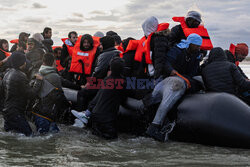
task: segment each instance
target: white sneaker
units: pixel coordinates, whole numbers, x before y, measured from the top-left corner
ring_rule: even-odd
[[[84,112],[78,112],[74,110],[71,110],[72,114],[77,118],[80,120],[85,124],[89,123],[88,122],[89,117],[86,116]]]
[[[83,128],[85,127],[84,123],[80,120],[77,118],[76,117],[75,122],[73,125],[74,127]]]

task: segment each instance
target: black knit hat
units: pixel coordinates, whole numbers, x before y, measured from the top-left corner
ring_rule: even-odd
[[[105,36],[101,38],[100,37],[100,41],[103,47],[103,51],[104,50],[111,48],[115,46],[115,41],[113,37],[111,36]]]
[[[116,35],[112,36],[117,44],[118,44],[119,46],[122,41],[120,36],[119,35]]]
[[[12,67],[17,69],[21,66],[26,62],[26,58],[24,54],[20,52],[13,52],[10,58],[11,65]]]
[[[111,30],[111,31],[106,32],[106,36],[110,36],[119,35],[117,33]]]

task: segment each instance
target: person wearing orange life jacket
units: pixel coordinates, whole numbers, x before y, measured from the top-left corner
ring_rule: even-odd
[[[53,49],[53,53],[56,61],[56,67],[59,73],[60,72],[65,69],[61,66],[60,60],[62,49],[63,48],[57,47]]]
[[[4,73],[7,68],[7,67],[4,62],[5,62],[6,58],[10,56],[10,53],[8,52],[9,46],[8,41],[4,39],[1,39],[0,42],[0,79],[3,78]]]
[[[91,79],[95,84],[98,79],[104,79],[107,75],[108,74],[110,61],[115,57],[118,57],[120,52],[115,47],[115,42],[113,37],[111,36],[105,36],[101,38],[100,39],[100,45],[103,49],[103,52],[97,57],[96,64],[95,68],[91,78],[88,79],[90,82],[88,82],[79,92],[78,90],[77,101],[77,106],[79,106],[75,109],[78,111],[82,111],[86,109],[87,109],[88,103],[89,102],[94,98],[97,93],[99,89],[99,88],[94,89],[90,89],[89,86],[91,85]]]
[[[226,55],[228,60],[229,61],[235,64],[240,72],[243,76],[244,78],[248,79],[248,78],[240,67],[239,64],[239,62],[241,62],[245,59],[248,54],[248,45],[245,43],[238,43],[237,45],[231,44],[229,50],[225,50]]]
[[[154,78],[159,78],[162,74],[163,69],[165,61],[164,61],[166,54],[169,49],[168,44],[168,38],[169,28],[168,30],[169,24],[167,23],[163,23],[159,24],[157,18],[153,16],[152,16],[148,18],[143,22],[142,27],[145,36],[138,41],[138,45],[136,50],[135,59],[137,61],[141,62],[143,61],[143,57],[145,57],[145,63],[148,64],[147,68],[150,76],[154,76]]]
[[[27,44],[28,37],[31,35],[25,32],[21,32],[19,35],[19,38],[17,39],[12,40],[9,42],[14,44],[11,49],[10,52],[12,52],[16,51],[18,42],[21,41],[25,42]]]
[[[66,68],[65,69],[62,75],[65,79],[72,81],[73,81],[73,74],[69,72],[68,72],[70,68],[71,60],[74,46],[78,38],[78,36],[77,32],[73,31],[72,31],[68,33],[68,38],[63,38],[61,39],[63,43],[62,47],[62,51],[60,59],[60,64],[61,62],[62,67]]]
[[[203,38],[203,42],[201,46],[201,53],[203,57],[206,56],[207,52],[207,50],[211,50],[213,47],[213,46],[207,31],[202,24],[201,26],[200,23],[202,22],[200,13],[196,11],[189,11],[186,17],[173,17],[173,20],[176,22],[181,22],[179,23],[181,24],[177,25],[171,29],[170,40],[170,46],[172,47],[179,43],[182,39],[186,39],[190,34],[195,33],[199,35]]]
[[[147,39],[145,43],[145,53],[146,63],[149,64],[153,64],[154,76],[155,79],[159,78],[164,75],[164,68],[166,60],[166,56],[169,49],[169,35],[170,31],[168,27],[169,27],[169,23],[161,23],[156,24],[158,21],[154,23],[150,23],[149,19],[157,19],[154,17],[149,17],[144,23],[143,28],[145,36],[147,36]],[[150,32],[150,26],[155,27],[153,24],[157,25],[156,30],[152,31],[152,29]],[[145,29],[148,28],[149,30]]]
[[[84,85],[86,82],[86,77],[91,76],[92,72],[93,72],[95,67],[94,65],[97,57],[98,57],[99,53],[99,47],[98,49],[99,43],[99,38],[97,37],[93,37],[89,34],[85,34],[85,35],[79,37],[74,47],[71,64],[69,72],[72,72],[76,74],[75,77],[75,81],[81,85]]]

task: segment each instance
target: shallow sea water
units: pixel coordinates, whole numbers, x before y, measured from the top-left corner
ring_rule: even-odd
[[[175,142],[171,141],[166,143],[161,143],[149,138],[132,136],[131,135],[121,134],[117,140],[107,141],[92,135],[90,131],[73,127],[71,126],[59,125],[61,132],[57,134],[50,134],[38,137],[27,137],[16,134],[3,132],[3,120],[0,116],[0,166],[76,166],[160,166],[242,166],[250,166],[250,150],[207,146],[196,144]],[[241,66],[250,78],[250,65],[243,63]]]

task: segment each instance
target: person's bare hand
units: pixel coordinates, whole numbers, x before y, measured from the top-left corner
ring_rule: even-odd
[[[87,82],[85,85],[81,85],[82,90],[83,89],[88,88],[89,85],[91,85]]]
[[[170,76],[173,76],[177,74],[177,71],[176,70],[172,70],[170,74]]]
[[[42,76],[39,74],[35,74],[36,79],[41,80],[43,80],[43,76]]]

